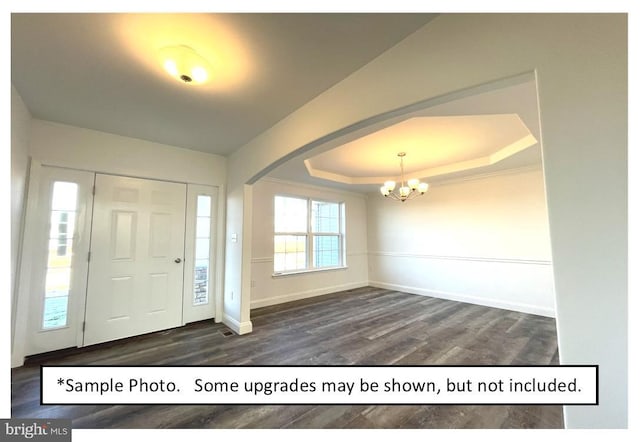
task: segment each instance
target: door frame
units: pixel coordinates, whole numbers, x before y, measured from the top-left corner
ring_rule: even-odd
[[[41,226],[38,216],[41,201],[40,188],[43,172],[43,167],[52,167],[71,170],[114,175],[126,177],[174,182],[190,185],[197,185],[201,183],[191,183],[170,179],[162,179],[155,176],[133,175],[117,173],[107,170],[92,170],[66,167],[53,164],[44,164],[32,158],[30,163],[27,188],[23,235],[20,251],[20,263],[15,302],[15,325],[11,338],[11,367],[23,366],[26,355],[27,341],[29,337],[28,318],[31,299],[30,295],[31,283],[30,277],[33,270],[38,264],[36,251],[38,246],[36,233]],[[226,199],[219,196],[226,194],[226,185],[219,185],[203,184],[211,189],[217,189],[217,205],[215,209],[216,216],[212,218],[212,233],[215,246],[211,246],[215,261],[215,281],[213,295],[215,306],[215,315],[214,320],[217,324],[222,321],[223,311],[225,244],[224,240],[226,220]],[[83,302],[86,302],[86,289]],[[82,312],[82,322],[84,319],[84,312]],[[80,341],[78,347],[82,346]]]

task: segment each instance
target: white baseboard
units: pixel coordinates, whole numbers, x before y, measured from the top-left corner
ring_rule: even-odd
[[[510,302],[505,300],[482,297],[474,295],[434,290],[429,290],[417,287],[406,286],[375,281],[369,281],[369,285],[374,287],[400,291],[408,293],[462,302],[509,310],[555,318],[555,312],[553,309],[527,304]]]
[[[293,293],[261,299],[251,301],[251,309],[263,307],[299,300],[333,293],[346,290],[364,287],[369,285],[368,281],[363,281],[361,282],[351,283],[326,287]]]
[[[251,333],[253,328],[251,321],[240,322],[223,312],[222,322],[228,327],[238,334],[241,335]]]

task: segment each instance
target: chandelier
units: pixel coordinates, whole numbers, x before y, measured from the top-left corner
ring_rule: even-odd
[[[405,183],[403,158],[406,156],[406,152],[400,152],[396,155],[400,158],[401,184],[397,192],[394,191],[396,185],[396,181],[386,181],[380,189],[381,194],[394,200],[403,202],[407,200],[412,199],[419,195],[423,195],[428,189],[428,184],[421,182],[417,179],[410,179]]]

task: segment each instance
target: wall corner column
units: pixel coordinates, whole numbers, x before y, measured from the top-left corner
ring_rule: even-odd
[[[253,329],[250,317],[251,253],[252,185],[241,184],[236,186],[229,185],[227,195],[225,266],[225,275],[222,322],[238,334],[250,333]]]

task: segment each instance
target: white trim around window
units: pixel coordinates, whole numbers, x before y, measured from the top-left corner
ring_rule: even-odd
[[[277,194],[274,198],[274,259],[273,276],[275,277],[322,271],[342,269],[346,268],[345,213],[345,206],[344,202],[305,197]]]

